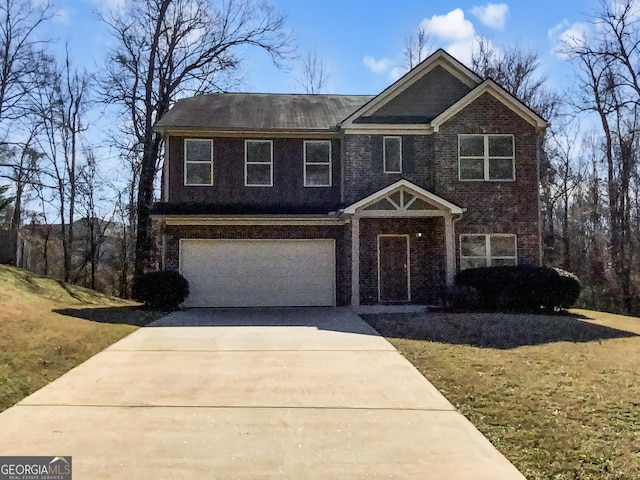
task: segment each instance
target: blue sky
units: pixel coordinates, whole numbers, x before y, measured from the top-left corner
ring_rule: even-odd
[[[301,53],[314,49],[322,59],[329,74],[328,93],[377,94],[399,76],[405,38],[421,26],[431,35],[433,47],[442,47],[464,62],[468,61],[471,46],[477,37],[487,38],[498,47],[519,43],[538,51],[543,61],[542,67],[548,76],[551,86],[561,89],[570,82],[570,70],[554,50],[562,35],[583,30],[586,16],[597,4],[597,0],[477,1],[439,1],[398,0],[394,2],[374,0],[269,0],[273,6],[287,15],[287,25],[293,29]],[[108,39],[94,12],[101,6],[121,4],[124,0],[56,0],[55,37],[68,42],[72,56],[90,68],[100,64]],[[249,50],[246,54],[244,90],[266,92],[299,92],[300,88],[295,81],[298,65],[292,63],[290,72],[283,72],[273,67],[265,54]]]

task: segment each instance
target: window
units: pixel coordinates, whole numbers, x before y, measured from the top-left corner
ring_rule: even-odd
[[[304,141],[304,187],[330,187],[332,184],[331,159],[331,141]]]
[[[402,137],[383,137],[384,173],[402,173]]]
[[[271,140],[245,140],[245,186],[273,186],[273,145]]]
[[[184,148],[185,167],[184,180],[185,186],[209,186],[213,185],[213,140],[189,139],[185,139]]]
[[[516,235],[510,234],[493,234],[491,235],[461,235],[460,240],[460,256],[461,254],[460,266],[461,270],[470,268],[496,266],[517,265],[517,259],[516,252],[517,248]]]
[[[486,181],[515,181],[514,158],[514,135],[459,135],[459,179],[465,181],[473,180]]]

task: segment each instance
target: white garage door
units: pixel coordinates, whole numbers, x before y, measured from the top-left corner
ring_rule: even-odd
[[[188,307],[236,307],[259,306],[331,306],[335,304],[335,240],[318,239],[308,240],[207,240],[183,239],[180,243],[180,271],[190,283],[190,294],[184,305]]]

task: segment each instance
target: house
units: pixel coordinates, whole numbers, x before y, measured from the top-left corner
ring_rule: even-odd
[[[377,96],[217,93],[180,100],[155,126],[166,142],[162,198],[152,209],[159,227],[162,268],[179,270],[190,282],[192,292],[184,305],[198,307],[361,305],[408,303],[434,304],[445,286],[452,284],[458,269],[488,265],[540,264],[541,252],[538,182],[538,142],[547,122],[491,80],[481,78],[444,51],[440,49]]]

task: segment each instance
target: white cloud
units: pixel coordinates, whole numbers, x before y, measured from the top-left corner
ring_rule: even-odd
[[[584,22],[575,22],[571,24],[566,19],[548,31],[549,38],[553,45],[552,49],[559,59],[567,59],[568,55],[566,52],[567,48],[578,45],[583,42],[589,33],[590,29],[589,25]]]
[[[425,19],[420,23],[420,27],[433,39],[434,46],[440,46],[463,63],[470,65],[473,48],[475,43],[479,37],[477,36],[473,25],[466,17],[462,9],[458,8],[443,15],[435,15],[430,18]]]
[[[363,60],[363,64],[369,68],[373,73],[381,73],[386,71],[390,69],[394,64],[392,60],[385,58],[379,59],[381,60],[376,60],[372,55],[366,55]]]
[[[475,31],[471,22],[464,18],[464,13],[460,7],[444,15],[434,15],[429,19],[425,19],[421,22],[420,26],[427,34],[437,38],[442,41],[447,42],[458,42],[467,41],[473,38]]]
[[[504,29],[506,18],[509,8],[507,4],[503,3],[496,4],[492,3],[489,3],[484,6],[474,6],[470,11],[473,15],[479,19],[483,24],[492,28]]]

